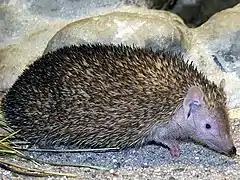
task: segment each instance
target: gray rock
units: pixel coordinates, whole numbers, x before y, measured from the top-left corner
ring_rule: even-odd
[[[240,79],[240,34],[240,30],[239,30],[235,32],[230,32],[226,35],[223,35],[223,34],[218,38],[215,40],[209,43],[210,47],[212,47],[211,51],[212,50],[214,54],[213,56],[216,63],[219,64],[219,65],[223,71],[228,72],[235,72]]]
[[[192,47],[189,52],[191,58],[195,58],[197,66],[204,72],[205,72],[210,79],[216,82],[220,82],[221,78],[225,78],[227,83],[225,89],[228,95],[228,103],[230,108],[240,107],[240,103],[238,99],[240,98],[240,59],[239,61],[240,49],[239,47],[240,41],[239,37],[240,33],[240,4],[231,9],[228,9],[214,15],[208,21],[198,28],[191,30],[192,34],[192,42],[190,43]]]
[[[199,26],[207,21],[210,17],[216,13],[228,8],[230,8],[240,3],[240,0],[191,0],[177,0],[175,5],[170,11],[180,16],[188,26],[192,26],[195,27]]]
[[[185,36],[183,35],[187,29],[180,18],[173,14],[169,14],[168,12],[125,7],[127,8],[122,8],[118,11],[103,15],[99,16],[94,16],[90,18],[77,21],[69,24],[65,27],[57,32],[54,36],[49,42],[44,52],[45,55],[48,52],[53,51],[64,46],[68,46],[72,44],[93,43],[112,43],[116,44],[121,43],[130,45],[134,44],[138,46],[145,47],[153,48],[154,50],[163,49],[168,49],[173,52],[180,51],[184,52],[185,48],[183,42],[186,42]]]
[[[78,18],[89,16],[93,13],[100,12],[104,11],[109,8],[114,9],[124,4],[129,5],[135,5],[140,7],[153,8],[161,8],[166,5],[166,2],[170,1],[168,0],[51,0],[53,1],[45,0],[20,0],[22,5],[27,11],[40,15],[44,17],[51,17],[58,18],[60,17],[64,19],[73,18],[79,17]],[[7,2],[6,0],[4,1]]]
[[[119,6],[124,3],[124,0],[103,0],[105,1],[97,0],[51,0],[53,1],[45,0],[40,0],[42,1],[36,0],[26,0],[26,4],[28,4],[27,9],[29,11],[35,13],[33,14],[38,14],[45,17],[54,17],[54,18],[58,17],[66,19],[69,18],[76,18],[76,17],[80,18],[84,16],[88,16],[92,13],[101,9],[114,8],[118,7]]]

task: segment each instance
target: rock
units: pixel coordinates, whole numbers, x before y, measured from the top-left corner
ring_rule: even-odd
[[[3,26],[0,27],[0,37],[2,38],[0,41],[1,42],[0,47],[0,91],[4,91],[11,86],[26,67],[29,64],[41,56],[46,45],[50,38],[55,34],[57,30],[61,28],[71,21],[69,20],[57,20],[43,19],[39,16],[29,14],[29,12],[22,9],[17,9],[13,7],[1,5],[0,9],[4,16]]]
[[[163,11],[152,10],[148,10],[143,8],[137,8],[125,6],[116,11],[111,13],[99,16],[94,16],[90,18],[86,19],[79,20],[69,24],[56,33],[52,39],[49,42],[46,49],[44,50],[44,54],[48,52],[53,51],[61,47],[66,46],[73,44],[87,43],[91,42],[108,43],[112,43],[116,44],[121,43],[130,45],[135,44],[142,47],[150,47],[156,50],[157,49],[167,48],[173,51],[177,51],[181,50],[184,51],[184,43],[186,40],[183,35],[187,28],[179,17],[173,14]]]
[[[29,11],[35,14],[37,14],[45,17],[62,18],[60,19],[74,18],[75,20],[76,16],[78,19],[84,17],[90,16],[96,13],[99,13],[107,10],[108,9],[113,9],[118,7],[124,3],[124,0],[74,0],[76,1],[70,0],[57,0],[53,1],[45,0],[38,1],[40,0],[31,0],[27,9]],[[141,0],[141,4],[145,7],[145,0]]]
[[[191,48],[189,52],[192,58],[199,59],[195,61],[200,70],[204,71],[210,79],[218,83],[222,78],[226,78],[226,84],[225,91],[227,91],[228,96],[229,106],[233,108],[236,107],[240,107],[240,46],[240,4],[231,9],[227,9],[220,13],[218,13],[211,17],[208,21],[198,28],[194,29],[190,29],[192,36]]]
[[[216,13],[228,8],[230,8],[240,3],[240,0],[191,0],[177,0],[175,5],[169,10],[172,12],[180,16],[188,26],[193,27],[195,27],[199,26],[207,21],[210,17]]]
[[[207,45],[204,47],[212,52],[212,58],[217,65],[225,72],[236,72],[237,77],[240,77],[240,17],[239,19],[240,13],[240,4],[232,9],[225,10],[224,13],[218,13],[209,19],[209,21],[204,24],[200,27],[193,30],[193,34],[194,38],[193,43],[194,45],[196,43],[195,38],[199,43]],[[206,32],[210,32],[207,35]],[[228,20],[231,19],[231,21]]]
[[[157,10],[161,9],[168,10],[172,8],[175,4],[177,0],[125,0],[125,4],[130,5],[135,5],[139,7],[147,7],[149,9],[157,9]]]
[[[180,16],[184,21],[187,25],[196,27],[202,24],[208,20],[212,15],[223,10],[234,6],[240,2],[239,0],[213,0],[209,1],[203,0],[90,0],[92,1],[86,0],[77,1],[69,0],[57,0],[53,1],[45,0],[37,1],[39,0],[32,0],[27,7],[27,10],[36,14],[41,15],[52,17],[71,18],[78,16],[78,18],[81,18],[92,15],[92,13],[99,13],[105,11],[108,9],[114,9],[119,7],[124,4],[130,5],[134,5],[140,7],[144,7],[149,9],[166,10],[170,11]]]

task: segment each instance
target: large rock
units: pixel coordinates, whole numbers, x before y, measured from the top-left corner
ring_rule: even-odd
[[[138,46],[145,47],[151,47],[155,49],[163,48],[167,48],[175,51],[184,49],[184,46],[187,40],[185,38],[185,32],[187,32],[187,28],[181,19],[177,16],[171,13],[164,11],[148,10],[141,8],[136,8],[125,6],[117,10],[117,11],[103,15],[98,16],[94,16],[90,18],[80,20],[69,24],[56,33],[52,39],[49,42],[46,49],[44,50],[44,54],[50,51],[53,51],[61,47],[66,46],[73,44],[87,43],[91,42],[108,43],[112,43],[116,44],[121,43],[130,45],[134,44]]]
[[[0,28],[0,87],[0,91],[3,91],[9,88],[26,67],[29,64],[34,61],[37,57],[41,56],[45,47],[47,43],[56,32],[59,29],[66,25],[73,20],[64,20],[44,19],[40,16],[30,14],[29,12],[24,10],[24,8],[16,9],[16,7],[8,6],[1,5],[0,8],[3,19]]]
[[[191,34],[192,32],[191,47],[189,53],[191,57],[196,59],[196,64],[200,70],[204,71],[210,79],[214,80],[215,82],[219,82],[221,78],[226,78],[226,85],[225,89],[228,94],[229,107],[240,107],[240,17],[240,4],[231,9],[227,9],[220,13],[218,13],[211,17],[208,21],[198,28],[194,29],[190,29]]]

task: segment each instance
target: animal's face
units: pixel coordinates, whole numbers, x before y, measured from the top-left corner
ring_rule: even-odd
[[[184,101],[184,122],[186,130],[187,136],[206,145],[211,148],[219,152],[224,153],[228,155],[236,155],[236,148],[234,147],[232,137],[231,137],[229,125],[227,113],[224,107],[220,104],[218,108],[210,108],[203,100],[203,93],[200,88],[196,87],[192,87],[189,91]]]
[[[190,111],[185,122],[187,123],[188,131],[188,136],[193,139],[200,142],[217,151],[220,152],[230,155],[236,154],[236,148],[234,147],[232,138],[230,134],[229,126],[227,116],[223,111],[225,110],[210,109],[207,105],[203,104],[192,104],[190,110]]]

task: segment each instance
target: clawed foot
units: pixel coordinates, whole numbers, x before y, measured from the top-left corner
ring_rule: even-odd
[[[172,141],[174,142],[171,142],[168,146],[170,150],[170,153],[172,157],[179,157],[180,155],[180,150],[179,143],[176,141]]]

